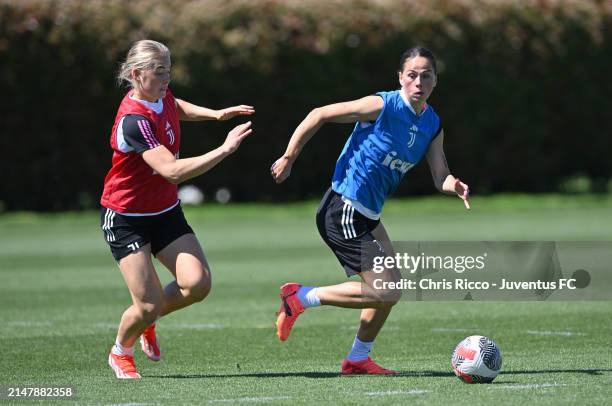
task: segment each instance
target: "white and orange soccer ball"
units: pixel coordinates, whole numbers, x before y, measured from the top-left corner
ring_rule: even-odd
[[[454,373],[463,381],[467,383],[491,383],[499,373],[502,363],[502,355],[500,349],[494,341],[484,336],[474,335],[466,338],[459,343],[453,351],[451,363]]]

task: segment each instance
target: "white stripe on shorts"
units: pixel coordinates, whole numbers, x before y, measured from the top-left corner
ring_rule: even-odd
[[[354,226],[354,214],[355,208],[351,206],[350,209],[351,209],[350,214],[350,219],[349,224],[350,222],[350,228],[352,232],[352,238],[356,238],[357,237],[356,232]]]
[[[111,229],[113,225],[116,212],[113,211],[107,208],[107,211],[105,215],[105,219],[102,228],[105,232],[107,241],[111,242],[116,240],[116,238],[114,234]]]
[[[108,217],[110,213],[108,207],[104,215],[104,222],[102,226],[102,228],[106,237],[107,241],[109,241],[108,232],[107,233],[108,221]]]
[[[116,212],[113,211],[110,217],[110,223],[109,232],[111,236],[112,240],[110,241],[115,241],[116,239],[116,235],[115,237],[113,230],[112,232],[112,228],[114,225],[114,219],[116,215]]]
[[[341,224],[344,236],[345,239],[349,239],[347,231],[345,224],[346,214],[346,209],[347,211],[348,204],[345,203],[343,207],[343,212],[341,222]]]

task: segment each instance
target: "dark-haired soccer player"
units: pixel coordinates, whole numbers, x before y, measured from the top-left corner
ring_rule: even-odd
[[[380,218],[385,199],[394,191],[405,174],[426,155],[435,185],[441,192],[458,195],[469,209],[468,186],[450,174],[443,150],[444,135],[438,114],[426,102],[437,82],[436,59],[427,48],[417,47],[408,50],[401,56],[398,75],[401,88],[395,91],[383,92],[354,101],[329,105],[312,110],[294,131],[285,153],[271,167],[271,175],[278,184],[289,178],[292,166],[306,143],[326,122],[345,123],[357,123],[337,162],[331,187],[324,195],[316,216],[318,229],[323,239],[335,254],[348,276],[358,274],[364,283],[348,282],[331,286],[305,286],[295,283],[287,283],[281,287],[281,304],[277,320],[277,336],[283,341],[287,339],[298,316],[307,308],[322,305],[361,309],[361,323],[352,347],[342,365],[342,374],[391,374],[396,372],[377,365],[369,356],[374,341],[393,307],[402,293],[389,288],[375,289],[373,279],[384,278],[388,281],[398,281],[399,273],[392,269],[378,275],[371,268],[362,269],[362,247],[368,244],[377,244],[383,255],[393,255],[393,248]]]
[[[254,108],[242,105],[217,111],[194,105],[174,97],[169,89],[171,63],[170,52],[166,46],[156,41],[144,40],[136,42],[129,51],[118,77],[120,82],[128,82],[131,88],[122,101],[116,116],[110,139],[113,151],[112,166],[105,179],[101,203],[101,224],[105,238],[120,269],[131,295],[132,303],[122,315],[115,343],[107,361],[119,379],[140,378],[133,360],[133,346],[140,336],[141,347],[149,359],[157,361],[161,355],[155,331],[155,322],[157,318],[202,300],[207,296],[211,288],[211,276],[210,269],[198,240],[184,217],[177,195],[177,184],[206,172],[238,148],[243,139],[251,133],[250,122],[238,126],[230,131],[223,145],[201,156],[179,159],[181,137],[179,120],[225,120],[236,116],[254,114]],[[163,288],[152,263],[152,254],[173,274],[175,280]]]

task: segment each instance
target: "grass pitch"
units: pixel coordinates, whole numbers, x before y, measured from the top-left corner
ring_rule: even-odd
[[[77,404],[406,404],[606,404],[612,397],[612,322],[612,302],[402,302],[396,306],[374,347],[373,357],[384,366],[403,371],[398,377],[339,377],[340,364],[351,345],[359,317],[359,311],[316,307],[300,317],[289,341],[280,344],[273,329],[279,285],[290,280],[312,285],[345,281],[340,265],[318,236],[314,222],[315,202],[289,205],[209,205],[185,210],[203,245],[213,271],[213,292],[204,302],[164,318],[157,324],[164,359],[154,364],[136,350],[136,361],[144,380],[127,382],[116,380],[105,362],[121,312],[129,303],[129,294],[102,238],[97,213],[49,215],[15,214],[0,216],[0,385],[69,385],[75,387]],[[474,199],[472,212],[466,212],[458,199],[441,197],[388,202],[383,220],[393,240],[609,240],[612,221],[612,198],[509,196]],[[463,337],[473,334],[487,335],[498,342],[504,355],[503,369],[493,385],[465,385],[455,378],[450,367],[450,352]],[[168,273],[159,266],[160,278],[169,281]]]

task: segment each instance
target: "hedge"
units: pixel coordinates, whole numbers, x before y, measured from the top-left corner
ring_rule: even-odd
[[[254,134],[237,152],[207,174],[191,181],[209,196],[219,187],[228,187],[237,201],[282,201],[320,196],[327,187],[338,155],[352,127],[348,125],[326,125],[306,147],[288,182],[278,186],[269,178],[269,165],[282,153],[293,130],[310,109],[328,103],[353,99],[382,90],[397,89],[397,63],[402,50],[419,43],[431,48],[439,58],[439,83],[430,101],[443,119],[447,157],[452,171],[471,185],[474,193],[517,192],[549,192],[559,190],[567,179],[580,175],[590,178],[593,192],[606,190],[611,171],[611,120],[607,119],[612,83],[607,74],[612,71],[612,1],[427,0],[421,1],[385,0],[372,1],[348,0],[265,1],[221,0],[82,1],[0,0],[0,146],[5,154],[0,161],[0,201],[6,210],[63,210],[95,207],[110,163],[109,134],[123,89],[116,86],[114,76],[132,42],[146,37],[162,41],[171,48],[173,57],[173,92],[180,97],[213,109],[242,103],[255,105]],[[198,155],[220,144],[228,130],[239,121],[184,123],[182,156]],[[435,192],[425,163],[409,174],[396,194],[404,196]]]

